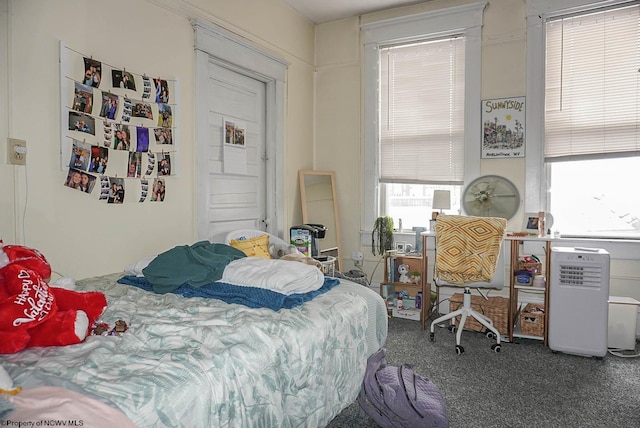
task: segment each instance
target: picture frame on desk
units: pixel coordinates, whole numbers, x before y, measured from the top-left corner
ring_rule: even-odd
[[[529,234],[534,235],[538,235],[538,225],[539,217],[537,212],[528,212],[524,214],[523,225],[523,231]],[[551,229],[554,223],[554,219],[551,213],[545,211],[545,228],[549,230]]]
[[[406,242],[400,241],[401,242],[396,242],[396,254],[404,254],[405,252],[406,246]]]
[[[525,216],[525,230],[537,233],[538,229],[538,219],[539,221],[537,214],[534,215],[533,213],[527,213]]]

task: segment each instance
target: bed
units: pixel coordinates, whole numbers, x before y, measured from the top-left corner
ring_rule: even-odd
[[[328,422],[356,399],[364,374],[367,358],[384,345],[387,333],[386,307],[380,296],[367,287],[342,279],[333,288],[291,309],[252,308],[239,303],[226,303],[215,298],[187,297],[174,293],[158,294],[131,285],[119,283],[123,272],[78,281],[76,290],[99,290],[106,294],[108,306],[100,320],[110,325],[124,319],[130,328],[119,336],[89,336],[83,343],[72,346],[28,349],[15,354],[0,355],[0,363],[17,384],[26,388],[47,385],[74,391],[118,409],[137,427],[261,427],[326,426]],[[84,420],[84,426],[91,426],[91,421]]]

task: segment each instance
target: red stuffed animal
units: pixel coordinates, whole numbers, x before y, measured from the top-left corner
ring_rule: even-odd
[[[106,297],[101,292],[79,292],[62,288],[52,287],[46,282],[51,274],[51,268],[43,255],[35,249],[13,245],[3,246],[0,238],[0,354],[14,353],[29,347],[44,346],[60,346],[81,343],[89,333],[89,326],[100,317],[107,305]]]

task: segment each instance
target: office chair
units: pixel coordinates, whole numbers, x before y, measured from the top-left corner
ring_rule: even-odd
[[[434,282],[437,287],[464,287],[463,306],[459,309],[439,317],[432,322],[430,328],[429,341],[435,341],[434,327],[441,322],[449,320],[453,326],[449,329],[456,332],[456,353],[461,354],[465,350],[460,344],[466,318],[471,316],[487,328],[487,337],[496,339],[497,343],[492,345],[492,350],[499,353],[501,349],[499,331],[494,327],[491,319],[471,308],[471,288],[483,288],[502,289],[504,285],[504,252],[502,244],[507,221],[503,218],[448,215],[439,215],[435,225],[436,238],[436,253],[434,271]],[[457,330],[453,325],[455,317],[461,316]]]

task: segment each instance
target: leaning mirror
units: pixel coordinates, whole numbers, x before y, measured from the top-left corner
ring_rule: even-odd
[[[304,224],[321,224],[326,227],[325,238],[318,240],[319,252],[321,256],[332,256],[336,258],[336,269],[340,270],[341,254],[341,240],[337,198],[335,183],[335,173],[331,171],[300,170],[299,172],[302,212],[302,220]]]

